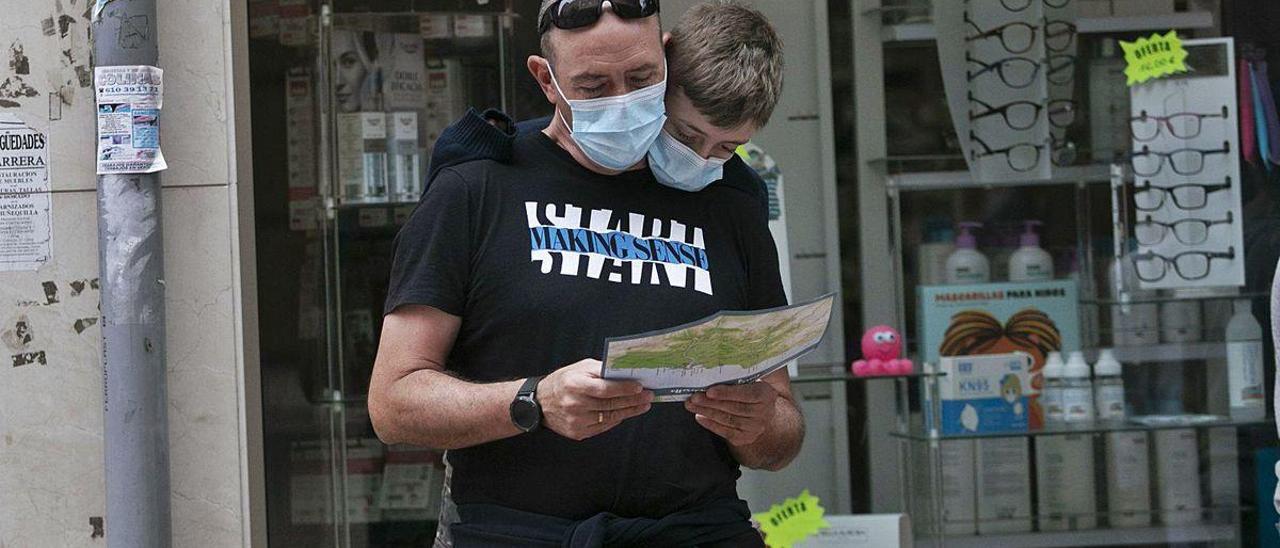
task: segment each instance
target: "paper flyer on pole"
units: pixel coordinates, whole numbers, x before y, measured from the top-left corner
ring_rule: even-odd
[[[38,269],[51,258],[52,227],[50,183],[48,163],[48,141],[43,133],[16,119],[0,116],[0,271],[29,271]]]
[[[681,401],[716,384],[743,384],[753,382],[785,366],[787,362],[806,354],[820,344],[831,318],[834,295],[829,294],[809,302],[766,310],[745,312],[733,311],[718,313],[702,320],[668,329],[630,336],[607,339],[601,377],[614,380],[636,380],[655,393],[655,402]]]
[[[162,107],[163,85],[163,70],[148,66],[109,66],[95,68],[95,87],[97,106],[98,145],[97,150],[97,174],[155,173],[167,168],[160,146],[159,127],[159,114]]]

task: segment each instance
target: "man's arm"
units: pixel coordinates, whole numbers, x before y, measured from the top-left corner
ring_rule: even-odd
[[[509,407],[524,380],[482,384],[465,381],[445,373],[444,364],[455,341],[461,322],[460,318],[432,307],[412,305],[400,307],[385,317],[380,344],[371,380],[368,405],[375,432],[385,444],[403,443],[442,449],[460,449],[519,435],[521,431],[510,420]],[[543,409],[543,426],[569,439],[581,440],[606,432],[625,420],[648,411],[653,395],[634,382],[605,381],[598,376],[600,361],[584,360],[549,374],[539,383],[537,399]]]
[[[461,319],[431,307],[413,306],[401,308],[385,317],[369,391],[369,411],[377,436],[387,444],[404,443],[443,449],[463,448],[518,435],[521,431],[510,421],[508,407],[523,381],[488,384],[472,384],[444,373],[444,364],[460,327]]]
[[[695,414],[695,420],[704,427],[725,439],[730,444],[730,452],[740,464],[749,468],[777,471],[789,464],[799,452],[804,438],[804,421],[791,390],[789,378],[786,369],[780,369],[756,383],[734,386],[724,385],[712,387],[704,394],[696,394],[686,401],[686,408]]]

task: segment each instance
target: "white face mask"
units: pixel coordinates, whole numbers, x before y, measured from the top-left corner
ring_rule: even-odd
[[[557,114],[562,123],[570,130],[572,138],[585,155],[593,162],[604,168],[617,171],[626,170],[644,158],[659,135],[666,120],[665,104],[666,80],[665,66],[663,81],[624,95],[584,100],[571,100],[566,97],[549,65],[553,83],[560,95],[568,103],[574,119],[571,127],[557,108]]]
[[[690,192],[696,192],[723,178],[723,167],[729,159],[711,158],[704,158],[672,136],[666,131],[662,131],[649,152],[650,168],[659,182],[667,186]]]

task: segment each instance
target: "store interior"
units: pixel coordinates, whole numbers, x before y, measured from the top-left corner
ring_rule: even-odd
[[[808,2],[750,1],[780,25],[787,48],[787,97],[756,143],[768,161],[755,161],[780,209],[772,216],[793,303],[833,291],[842,306],[822,348],[796,368],[814,430],[797,465],[772,479],[752,475],[749,502],[779,502],[809,487],[833,498],[828,514],[906,514],[914,541],[927,546],[1278,546],[1274,464],[1279,456],[1272,405],[1275,359],[1268,308],[1280,247],[1280,68],[1280,8],[1265,0],[817,0]],[[525,68],[524,58],[538,51],[537,2],[520,0],[249,0],[255,216],[269,542],[283,546],[425,546],[434,536],[445,482],[441,451],[381,444],[369,421],[366,395],[381,325],[393,239],[418,202],[434,138],[469,107],[502,109],[518,120],[545,116],[551,109]],[[914,373],[871,379],[850,373],[866,330],[884,323],[901,331]],[[1126,44],[1173,31],[1182,40],[1187,70],[1136,83],[1126,74]],[[1011,410],[982,407],[960,394],[965,379],[992,382]],[[694,1],[662,2],[669,25]],[[812,473],[812,462],[837,469]]]

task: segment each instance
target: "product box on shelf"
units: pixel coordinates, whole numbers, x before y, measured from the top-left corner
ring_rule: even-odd
[[[1027,396],[1027,427],[1035,429],[1043,426],[1043,412],[1037,398],[1043,383],[1040,371],[1049,352],[1080,349],[1080,329],[1077,286],[1072,279],[1040,282],[1007,282],[971,285],[921,286],[919,290],[918,334],[922,361],[938,364],[941,357],[972,356],[1024,352],[1032,357],[1031,367],[1022,389]]]
[[[340,113],[337,118],[337,135],[338,177],[343,200],[350,202],[364,202],[386,200],[387,141],[386,114],[379,112]]]
[[[940,420],[939,429],[945,435],[980,433],[1019,432],[1028,430],[1030,372],[1033,361],[1032,355],[1022,352],[977,356],[944,357],[940,359],[939,372],[945,375],[939,379]]]

